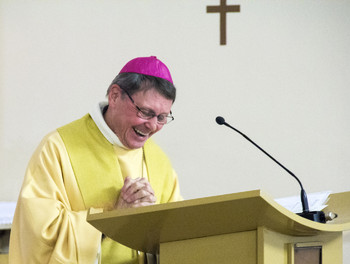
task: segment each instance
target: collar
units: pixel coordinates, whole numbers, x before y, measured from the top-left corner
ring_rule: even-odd
[[[111,144],[116,145],[123,148],[128,149],[128,148],[123,145],[117,136],[110,128],[105,121],[103,114],[105,110],[108,106],[108,102],[104,101],[99,103],[89,112],[89,113],[95,123],[99,129],[100,131],[104,136]]]

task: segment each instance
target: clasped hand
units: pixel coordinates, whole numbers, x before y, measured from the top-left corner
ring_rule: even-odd
[[[153,190],[150,184],[146,178],[139,178],[133,179],[127,176],[124,182],[124,185],[121,190],[119,198],[116,205],[116,208],[125,208],[138,207],[150,205],[154,204],[156,202],[156,198]]]

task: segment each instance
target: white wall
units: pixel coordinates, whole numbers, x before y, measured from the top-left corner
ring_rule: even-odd
[[[156,55],[169,66],[178,90],[178,97],[173,109],[176,121],[165,127],[156,138],[172,160],[179,175],[183,196],[188,199],[262,188],[274,198],[300,193],[297,182],[242,137],[225,127],[218,126],[214,120],[217,115],[223,115],[227,121],[241,130],[301,178],[307,192],[330,190],[336,192],[349,191],[350,123],[350,51],[350,1],[312,0],[302,1],[292,0],[278,1],[266,0],[252,1],[244,0],[228,1],[228,4],[241,4],[241,12],[227,15],[227,46],[219,46],[219,14],[206,14],[206,5],[218,5],[219,0],[150,0],[146,1],[98,0],[81,1],[56,0],[40,1],[0,0],[0,145],[0,200],[16,200],[27,163],[33,151],[43,136],[50,131],[85,114],[98,101],[103,99],[108,85],[124,64],[133,57]],[[345,235],[345,248],[350,249],[349,235]]]

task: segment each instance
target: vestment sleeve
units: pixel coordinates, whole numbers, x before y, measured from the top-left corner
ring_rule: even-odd
[[[74,177],[65,148],[57,133],[44,139],[34,154],[28,166],[18,202],[11,232],[10,251],[9,261],[14,264],[61,263],[94,263],[100,241],[101,234],[86,221],[87,212],[84,207],[82,199]]]

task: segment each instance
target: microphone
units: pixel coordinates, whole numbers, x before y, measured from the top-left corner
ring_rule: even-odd
[[[224,118],[220,116],[217,116],[216,119],[217,124],[222,125],[224,125],[232,129],[241,135],[270,158],[286,171],[292,176],[296,179],[300,186],[301,190],[301,195],[300,193],[302,206],[303,211],[300,213],[296,213],[300,216],[316,222],[324,223],[326,222],[326,218],[324,212],[320,211],[309,211],[309,206],[308,202],[307,195],[300,180],[299,180],[297,176],[284,166],[274,158],[258,145],[247,136],[243,133],[237,129],[226,123]]]

